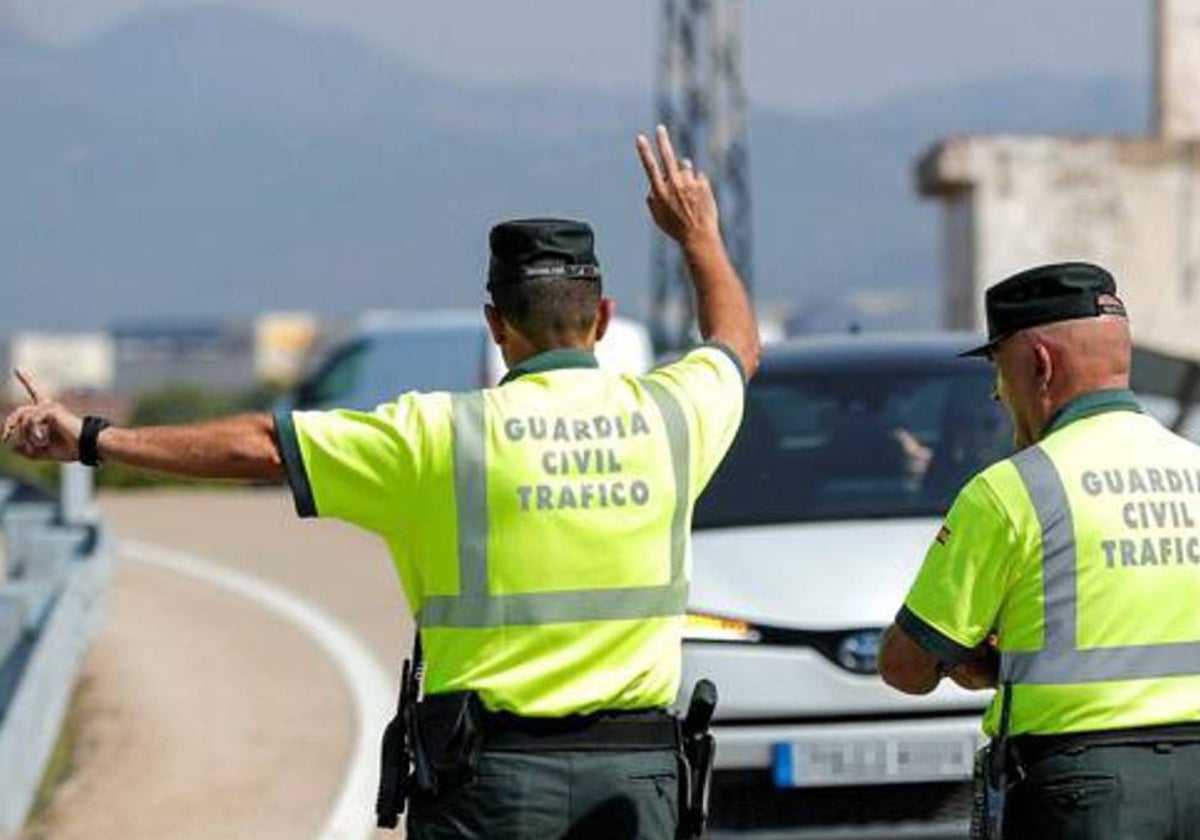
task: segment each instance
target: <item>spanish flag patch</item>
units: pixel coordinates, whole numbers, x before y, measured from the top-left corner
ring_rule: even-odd
[[[951,535],[951,531],[947,526],[943,524],[935,537],[936,542],[944,546],[946,546]]]

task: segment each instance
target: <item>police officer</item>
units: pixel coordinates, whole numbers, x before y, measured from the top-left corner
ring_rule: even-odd
[[[1017,453],[979,473],[961,490],[893,625],[885,634],[878,663],[885,682],[906,693],[929,693],[945,674],[968,689],[1000,686],[984,720],[985,731],[1006,744],[997,766],[1007,778],[996,797],[1003,836],[1017,838],[1200,838],[1200,447],[1169,432],[1143,411],[1129,388],[1131,344],[1126,314],[1109,271],[1083,262],[1035,267],[1003,281],[986,292],[989,342],[973,353],[988,356],[997,369],[997,393],[1014,422]]]
[[[656,154],[647,138],[638,137],[638,151],[649,182],[648,205],[658,226],[680,245],[693,279],[703,346],[641,378],[599,371],[592,348],[603,336],[614,306],[603,294],[591,228],[570,220],[532,219],[505,222],[492,229],[486,322],[510,369],[500,388],[464,393],[407,393],[369,413],[338,411],[241,416],[202,425],[143,429],[117,429],[96,418],[80,419],[40,395],[24,375],[33,403],[8,417],[3,436],[29,457],[96,463],[99,459],[186,475],[287,480],[300,515],[341,518],[378,533],[386,540],[420,631],[426,702],[452,712],[422,720],[426,752],[454,750],[470,759],[469,772],[450,776],[409,803],[410,838],[674,838],[678,791],[675,724],[664,712],[679,692],[682,629],[689,575],[689,531],[693,503],[729,447],[740,422],[745,381],[756,369],[760,346],[754,316],[722,242],[713,194],[706,177],[676,158],[665,128],[658,128]],[[480,755],[473,757],[467,735],[484,732]]]

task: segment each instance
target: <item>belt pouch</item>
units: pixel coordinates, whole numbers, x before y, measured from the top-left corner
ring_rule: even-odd
[[[483,744],[483,707],[478,695],[473,691],[428,695],[421,700],[416,709],[416,737],[419,741],[417,752],[429,768],[427,788],[423,793],[435,795],[451,786],[468,782],[473,776]]]

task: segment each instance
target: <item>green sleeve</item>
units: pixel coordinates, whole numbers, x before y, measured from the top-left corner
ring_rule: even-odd
[[[371,413],[345,410],[277,413],[276,432],[298,515],[340,519],[385,535],[393,534],[406,503],[417,491],[423,426],[408,394],[395,403],[385,404]]]
[[[1018,544],[1011,520],[984,476],[976,476],[959,494],[937,536],[931,545],[896,622],[922,646],[948,664],[957,664],[994,629],[1008,588],[1009,572],[1017,556]]]
[[[297,514],[302,518],[309,518],[317,516],[312,490],[305,467],[294,422],[294,413],[288,410],[277,410],[274,414],[275,437],[282,457],[287,482],[291,489]]]
[[[691,471],[691,500],[695,500],[704,489],[724,457],[735,437],[741,422],[745,395],[745,381],[740,361],[734,352],[723,345],[709,344],[694,349],[678,361],[652,371],[646,378],[668,389],[679,403],[687,422],[690,437]]]

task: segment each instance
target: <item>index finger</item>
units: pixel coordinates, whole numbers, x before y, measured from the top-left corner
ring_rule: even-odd
[[[21,368],[14,369],[15,376],[27,392],[29,396],[34,403],[41,403],[45,401],[44,397],[33,383],[32,378],[25,372]]]
[[[639,134],[637,138],[637,146],[638,154],[653,192],[660,194],[665,190],[665,183],[655,155],[646,137]]]

